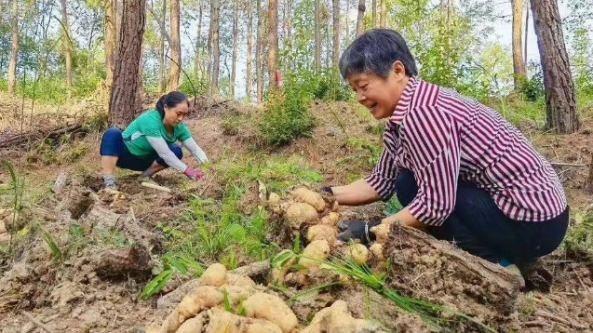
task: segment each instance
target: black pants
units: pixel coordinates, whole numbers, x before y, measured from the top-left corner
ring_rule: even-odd
[[[569,217],[569,207],[558,216],[545,222],[523,222],[510,219],[500,210],[488,192],[473,185],[459,180],[456,198],[456,204],[452,213],[441,226],[425,228],[427,232],[439,239],[454,242],[463,250],[492,262],[521,264],[550,253],[558,247],[563,239],[567,229]],[[409,205],[419,190],[412,171],[403,171],[398,174],[396,181],[396,193],[401,204],[405,206]]]

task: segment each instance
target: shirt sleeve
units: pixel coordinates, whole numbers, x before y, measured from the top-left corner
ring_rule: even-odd
[[[209,162],[205,152],[201,149],[192,137],[191,137],[181,142],[192,154],[198,161],[200,163]]]
[[[182,162],[171,150],[166,142],[163,138],[149,137],[147,135],[147,140],[154,150],[157,152],[158,156],[162,158],[168,166],[173,168],[181,172],[183,172],[187,169],[187,165]]]
[[[365,177],[366,182],[380,195],[383,200],[388,200],[393,194],[395,190],[395,182],[397,174],[397,169],[394,158],[390,152],[387,149],[383,148],[380,158],[378,162],[371,173]]]
[[[408,207],[412,215],[422,223],[435,226],[441,225],[452,212],[456,202],[457,183],[460,166],[460,138],[458,124],[452,117],[436,107],[424,106],[410,111],[406,124],[404,149],[408,151],[412,168],[418,187],[417,195]]]

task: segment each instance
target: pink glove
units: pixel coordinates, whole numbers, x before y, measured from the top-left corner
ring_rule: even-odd
[[[194,169],[188,167],[184,172],[185,175],[189,178],[190,178],[194,180],[198,180],[202,178],[205,174],[202,172],[198,170],[194,170]]]

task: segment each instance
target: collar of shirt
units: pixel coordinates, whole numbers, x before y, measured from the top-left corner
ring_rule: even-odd
[[[415,91],[418,84],[418,80],[413,76],[408,78],[409,79],[395,108],[393,113],[389,119],[389,122],[398,125],[402,123],[404,119],[406,114],[408,113],[410,104]]]

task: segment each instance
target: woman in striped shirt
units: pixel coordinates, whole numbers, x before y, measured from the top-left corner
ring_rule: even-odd
[[[363,241],[372,241],[372,234],[364,231],[377,224],[397,222],[412,227],[424,229],[438,238],[455,242],[458,246],[472,254],[503,265],[515,264],[519,266],[551,252],[559,246],[566,232],[569,214],[566,198],[560,181],[549,163],[536,151],[522,134],[495,111],[454,91],[418,79],[415,62],[403,38],[394,30],[376,29],[367,32],[356,39],[342,54],[339,65],[342,76],[348,81],[356,93],[359,103],[367,107],[375,119],[387,119],[384,135],[384,146],[379,162],[368,176],[351,184],[330,188],[341,205],[357,205],[388,199],[395,193],[405,208],[396,214],[374,222],[353,221],[340,223],[340,227],[345,230],[340,236],[344,240],[360,237]]]

